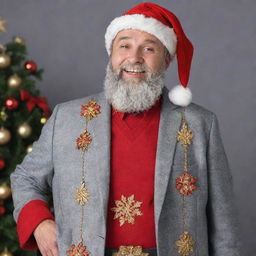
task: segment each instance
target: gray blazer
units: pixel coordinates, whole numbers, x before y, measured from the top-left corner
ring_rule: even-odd
[[[76,203],[73,196],[74,192],[81,180],[81,152],[76,149],[76,139],[84,128],[84,117],[80,117],[80,106],[91,100],[96,101],[101,107],[101,113],[89,122],[88,129],[94,139],[86,156],[86,180],[90,195],[89,202],[85,207],[84,240],[92,256],[104,256],[104,252],[106,236],[106,223],[109,189],[110,163],[111,109],[105,98],[104,91],[97,94],[56,105],[50,118],[43,128],[40,138],[33,145],[33,151],[27,154],[23,161],[11,176],[11,184],[15,208],[14,217],[16,221],[22,207],[31,200],[36,199],[46,200],[45,194],[52,190],[54,205],[54,212],[57,225],[57,238],[60,255],[64,256],[66,251],[72,243],[78,243],[79,239],[80,207]],[[186,109],[186,119],[194,137],[188,153],[189,171],[193,176],[198,178],[197,184],[199,188],[186,198],[188,214],[188,227],[191,235],[196,242],[195,251],[191,256],[240,256],[238,242],[237,220],[234,202],[231,172],[223,145],[216,115],[212,112],[192,102]],[[182,218],[181,214],[182,204],[181,195],[175,188],[175,180],[183,172],[183,147],[176,141],[177,132],[181,125],[180,113],[182,108],[171,103],[168,97],[168,89],[164,86],[159,129],[155,173],[154,202],[155,224],[158,256],[178,256],[175,242],[182,233]]]

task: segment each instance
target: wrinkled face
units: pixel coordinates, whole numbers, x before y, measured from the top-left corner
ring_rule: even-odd
[[[164,68],[165,69],[167,68],[170,62],[170,58],[165,56],[165,50],[164,46],[159,39],[149,33],[134,29],[127,29],[119,32],[113,41],[112,50],[110,58],[111,67],[114,72],[119,74],[120,78],[129,83],[137,83],[143,80],[146,80],[146,78],[155,74]]]

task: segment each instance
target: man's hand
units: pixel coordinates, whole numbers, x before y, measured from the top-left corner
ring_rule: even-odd
[[[56,228],[56,224],[53,220],[47,219],[40,223],[34,231],[33,233],[42,256],[59,256],[58,248],[57,245]]]

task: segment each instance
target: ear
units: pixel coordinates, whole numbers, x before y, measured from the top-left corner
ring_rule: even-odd
[[[169,54],[165,57],[166,69],[168,68],[170,64],[172,59],[170,55]]]

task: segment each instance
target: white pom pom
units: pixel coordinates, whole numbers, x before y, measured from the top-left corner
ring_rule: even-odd
[[[192,94],[191,90],[187,87],[188,88],[184,88],[182,85],[178,85],[174,87],[169,91],[168,95],[171,102],[176,105],[186,107],[184,106],[188,106],[192,101]]]

